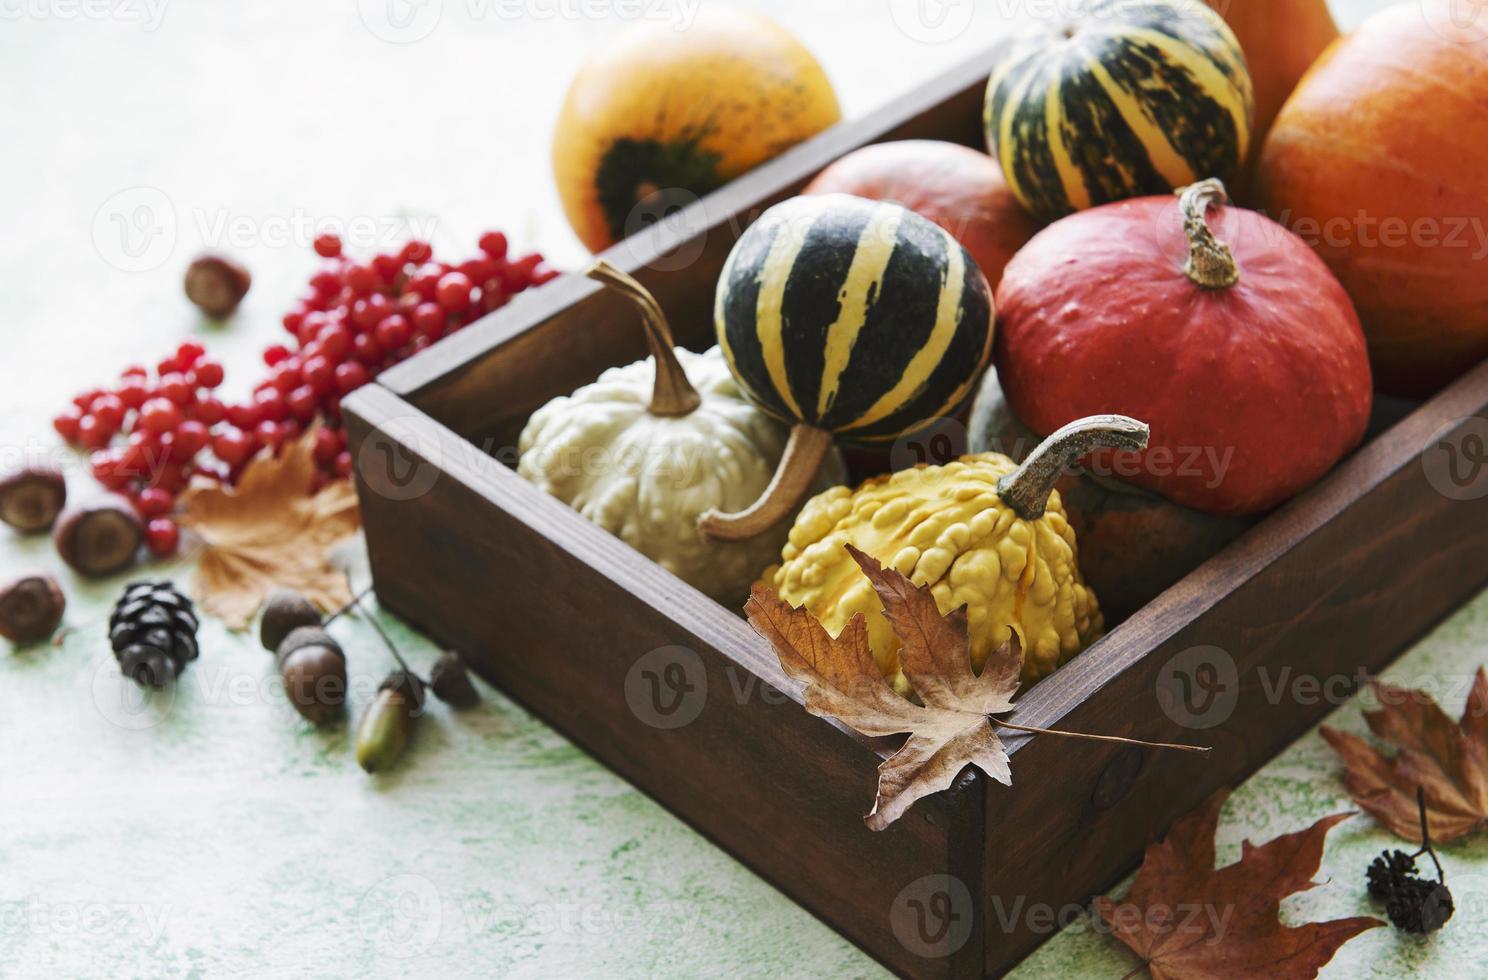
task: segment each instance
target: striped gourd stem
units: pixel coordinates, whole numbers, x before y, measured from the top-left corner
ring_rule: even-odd
[[[685,416],[697,409],[702,401],[675,355],[673,338],[664,314],[653,295],[636,279],[602,259],[597,261],[587,270],[586,275],[629,299],[640,310],[647,343],[655,366],[655,381],[648,411],[655,416]]]
[[[1239,279],[1239,271],[1233,254],[1228,244],[1217,237],[1209,227],[1206,219],[1209,207],[1213,204],[1226,205],[1229,200],[1223,183],[1214,177],[1185,187],[1176,192],[1180,198],[1179,206],[1190,251],[1184,270],[1190,280],[1205,289],[1223,289],[1234,285]]]
[[[1001,478],[996,486],[999,497],[1023,520],[1036,520],[1042,517],[1058,480],[1075,462],[1094,451],[1104,449],[1138,451],[1147,448],[1150,431],[1146,424],[1130,417],[1118,415],[1097,415],[1074,421],[1061,428],[1039,445],[1015,471]]]

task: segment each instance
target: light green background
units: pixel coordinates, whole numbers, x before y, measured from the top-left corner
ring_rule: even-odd
[[[876,963],[556,734],[493,692],[481,710],[457,717],[437,705],[403,767],[377,781],[354,765],[347,731],[312,732],[282,703],[269,655],[211,622],[203,626],[203,655],[175,690],[141,706],[114,670],[102,623],[123,579],[88,585],[64,573],[46,541],[0,540],[0,572],[53,568],[71,596],[66,643],[0,655],[0,976],[436,975],[591,976],[880,976]],[[318,220],[360,221],[381,243],[429,232],[443,252],[463,253],[492,224],[569,265],[583,256],[562,222],[548,176],[547,143],[564,82],[581,58],[621,24],[619,16],[573,17],[543,0],[512,7],[461,0],[401,12],[439,10],[427,36],[407,44],[381,40],[367,24],[387,26],[385,1],[212,3],[9,0],[0,4],[0,278],[0,462],[60,457],[46,421],[74,390],[106,381],[129,360],[152,361],[196,333],[229,363],[229,387],[244,391],[256,375],[255,352],[278,335],[277,319],[315,264],[303,231]],[[914,4],[759,2],[821,54],[851,114],[858,114],[988,43],[1012,16],[1047,8],[1042,3],[983,3],[964,32],[926,44],[895,25]],[[1378,929],[1347,945],[1328,976],[1477,975],[1488,952],[1488,846],[1472,841],[1444,852],[1461,911],[1439,939],[1421,941]],[[1238,790],[1220,828],[1222,859],[1234,859],[1241,837],[1268,838],[1348,807],[1330,751],[1311,733]],[[1403,658],[1390,673],[1400,683],[1434,686],[1455,713],[1488,637],[1488,599],[1479,599]],[[1333,832],[1318,889],[1284,905],[1295,919],[1364,913],[1363,867],[1389,840],[1360,817]],[[241,253],[255,272],[255,290],[229,329],[200,324],[178,290],[184,262],[205,244]],[[1019,977],[1120,977],[1133,963],[1110,941],[1077,924],[1020,967]],[[335,627],[350,651],[357,712],[390,661],[363,622]],[[387,624],[409,658],[425,666],[437,652],[389,618]],[[125,240],[120,224],[150,206],[156,238]],[[1333,723],[1362,731],[1357,706],[1345,705]],[[75,493],[91,489],[85,474],[72,472]]]

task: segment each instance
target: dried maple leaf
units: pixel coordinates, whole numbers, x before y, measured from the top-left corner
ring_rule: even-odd
[[[966,765],[973,764],[999,783],[1012,784],[1007,755],[988,715],[1009,711],[1019,683],[1021,656],[1016,640],[991,653],[979,676],[972,669],[964,607],[942,617],[928,588],[918,588],[897,572],[884,570],[875,559],[849,546],[849,550],[870,580],[901,643],[900,665],[924,704],[905,700],[885,681],[870,650],[864,617],[857,614],[835,640],[808,610],[792,608],[771,590],[756,585],[745,609],[750,622],[773,645],[787,674],[805,684],[805,706],[813,714],[837,718],[867,736],[911,735],[902,748],[882,764],[875,804],[865,819],[870,829],[881,830],[896,821],[916,799],[948,788]]]
[[[335,481],[311,496],[316,471],[313,456],[314,431],[285,446],[277,458],[264,451],[249,462],[236,488],[196,483],[182,496],[180,524],[198,534],[204,543],[193,591],[203,610],[224,620],[231,629],[245,629],[266,596],[276,587],[296,588],[326,611],[344,605],[352,598],[345,576],[329,563],[327,554],[332,545],[358,530],[359,514],[355,491],[348,480]]]
[[[1339,755],[1345,766],[1345,783],[1357,804],[1402,839],[1419,842],[1421,830],[1415,793],[1418,786],[1424,791],[1431,836],[1438,842],[1450,842],[1478,830],[1488,822],[1488,674],[1479,667],[1460,722],[1453,722],[1430,696],[1418,690],[1399,688],[1375,680],[1370,683],[1382,708],[1363,713],[1375,736],[1400,750],[1393,760],[1361,737],[1324,726],[1320,732]]]
[[[1164,840],[1150,845],[1128,895],[1118,903],[1102,895],[1093,906],[1112,934],[1142,958],[1154,980],[1299,980],[1314,977],[1344,943],[1362,932],[1385,924],[1368,915],[1289,927],[1279,921],[1280,902],[1286,896],[1316,887],[1312,879],[1321,862],[1327,832],[1350,814],[1328,816],[1304,830],[1282,836],[1258,847],[1245,840],[1240,861],[1216,870],[1214,835],[1227,790],[1221,790],[1195,811],[1174,822]]]

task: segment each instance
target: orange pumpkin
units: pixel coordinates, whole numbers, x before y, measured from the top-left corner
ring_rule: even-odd
[[[925,139],[868,145],[845,156],[822,171],[803,193],[846,193],[870,199],[895,202],[926,217],[950,233],[973,257],[994,289],[1000,280],[1004,266],[1038,229],[1012,193],[997,162],[987,154],[959,144]]]
[[[1326,0],[1205,0],[1225,18],[1241,44],[1254,87],[1254,118],[1252,136],[1252,169],[1264,140],[1281,108],[1307,70],[1340,33]]]
[[[570,86],[556,125],[552,158],[557,188],[570,224],[586,246],[597,252],[836,123],[841,115],[835,92],[819,63],[790,33],[763,16],[717,4],[703,4],[687,31],[659,21],[630,27],[582,67]]]
[[[1363,322],[1378,385],[1390,394],[1427,395],[1488,356],[1488,35],[1488,24],[1454,24],[1452,0],[1423,0],[1386,9],[1333,45],[1307,74],[1279,116],[1262,153],[1256,189],[1266,213],[1312,244],[1348,291]]]

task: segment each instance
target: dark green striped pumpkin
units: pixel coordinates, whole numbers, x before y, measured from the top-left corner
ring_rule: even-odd
[[[742,236],[731,253],[717,287],[715,317],[718,341],[741,388],[766,412],[786,422],[813,426],[850,443],[886,443],[953,411],[966,399],[989,358],[992,339],[992,302],[988,283],[973,259],[951,235],[932,222],[900,206],[841,194],[795,197],[768,210]]]
[[[988,144],[1019,201],[1036,217],[1046,221],[1095,205],[1136,196],[1159,194],[1212,176],[1228,181],[1237,175],[1248,151],[1253,113],[1253,87],[1239,43],[1220,15],[1196,0],[1095,0],[1083,16],[1066,24],[1048,24],[1019,37],[1009,47],[988,81],[984,120]]]

